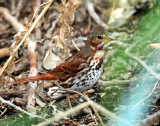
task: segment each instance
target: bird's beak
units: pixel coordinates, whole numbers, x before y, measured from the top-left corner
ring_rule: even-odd
[[[110,36],[109,36],[105,37],[104,43],[105,42],[109,42],[113,40]]]

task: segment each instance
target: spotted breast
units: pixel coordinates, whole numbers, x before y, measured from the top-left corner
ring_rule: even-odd
[[[67,82],[72,84],[70,85],[74,85],[69,88],[69,89],[77,91],[82,92],[86,90],[91,89],[98,81],[103,71],[103,66],[102,62],[103,62],[104,51],[97,51],[93,56],[89,62],[87,67],[80,72],[76,77],[69,82]]]

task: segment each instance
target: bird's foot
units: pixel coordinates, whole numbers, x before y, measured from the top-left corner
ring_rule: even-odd
[[[60,87],[52,87],[48,89],[50,90],[47,92],[47,93],[50,98],[55,99],[59,98],[60,97],[65,93],[67,92],[63,90],[62,91]]]

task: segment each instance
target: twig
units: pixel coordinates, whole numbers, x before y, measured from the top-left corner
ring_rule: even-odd
[[[40,14],[33,23],[32,25],[26,33],[23,38],[13,51],[8,59],[4,65],[0,72],[0,76],[1,76],[7,67],[10,62],[13,58],[18,50],[22,45],[26,39],[30,34],[33,30],[39,21],[44,15],[50,6],[53,1],[54,0],[49,0],[47,5],[45,7]]]
[[[71,102],[69,96],[69,94],[66,94],[67,101],[69,105],[70,110],[72,107]]]
[[[45,121],[41,123],[40,123],[37,125],[35,126],[46,126],[51,123],[54,122],[55,122],[59,121],[67,116],[68,116],[77,112],[82,109],[86,107],[91,103],[87,102],[84,102],[86,103],[83,103],[79,105],[76,105],[78,106],[71,108],[73,109],[68,109],[70,110],[63,112],[65,113],[60,112],[62,113],[55,114],[57,115],[53,117],[49,119],[48,119]]]
[[[8,91],[0,91],[0,96],[2,97],[6,97],[8,95],[16,95],[21,96],[22,94],[26,94],[26,91],[22,90],[16,91],[11,91],[13,90],[10,91],[6,90]]]
[[[17,10],[15,10],[16,14],[15,15],[17,19],[20,15],[22,10],[22,9],[25,3],[25,1],[23,0],[19,0],[17,5],[15,9]]]
[[[7,109],[6,107],[3,111],[2,113],[1,111],[0,117],[2,117],[2,116],[7,110]]]
[[[52,33],[56,26],[59,21],[59,17],[60,15],[56,13],[55,16],[56,19],[53,21],[52,20],[51,26],[47,31],[47,36],[51,36]]]
[[[125,43],[120,41],[114,40],[110,42],[110,45],[115,45],[121,47],[127,47],[129,45]]]
[[[97,14],[94,9],[94,4],[89,1],[90,0],[86,0],[86,6],[88,11],[91,16],[95,21],[96,23],[100,25],[106,29],[109,29],[109,25],[108,27],[100,18]]]
[[[41,4],[41,0],[35,0],[35,7],[34,5],[33,10],[34,14],[33,19],[35,15],[35,18],[37,18],[39,14],[39,8],[44,4]],[[35,30],[35,34],[36,38],[39,38],[40,39],[42,34],[41,31],[40,27],[37,27]],[[37,7],[37,11],[36,9]]]
[[[18,106],[15,105],[9,101],[5,100],[0,96],[0,102],[1,102],[10,106],[11,106],[17,110],[22,112],[30,116],[31,117],[35,118],[39,118],[43,119],[43,117],[36,115],[30,113],[24,110]]]
[[[38,71],[37,68],[37,55],[35,51],[36,49],[36,45],[37,43],[33,41],[30,40],[28,44],[28,52],[30,64],[30,70],[29,77],[33,77],[37,76]],[[37,82],[29,82],[28,89],[28,96],[27,107],[26,105],[27,110],[31,111],[35,110],[35,102],[36,104],[35,99],[35,90],[37,86]]]
[[[94,106],[94,107],[103,113],[107,116],[108,116],[116,120],[116,121],[119,120],[123,122],[128,126],[132,126],[132,124],[131,124],[125,120],[117,116],[100,105],[99,105],[96,103],[92,101],[89,101],[78,105],[77,106],[72,108],[73,109],[70,109],[67,111],[63,113],[59,113],[55,116],[49,119],[48,119],[45,121],[41,123],[40,123],[37,125],[35,126],[45,126],[53,122],[55,122],[59,121],[67,116],[68,116],[75,113],[76,112],[77,112],[86,107],[90,105]]]
[[[73,40],[72,41],[72,42],[75,48],[76,48],[79,52],[80,50]]]
[[[135,56],[132,55],[129,51],[135,46],[137,42],[125,50],[125,53],[129,56],[135,60],[140,64],[151,74],[156,78],[159,80],[160,80],[160,75],[159,75],[153,70],[145,63],[141,60]]]
[[[107,81],[99,80],[99,84],[97,85],[106,86],[110,86],[121,85],[125,85],[133,82],[137,80],[136,78],[133,78],[129,80],[117,80]]]
[[[134,126],[132,124],[125,120],[126,119],[121,118],[113,113],[102,106],[92,101],[89,101],[90,105],[92,105],[98,110],[105,114],[105,116],[108,116],[114,119],[116,120],[114,121],[118,121],[118,120],[125,123],[126,126]]]
[[[99,121],[101,126],[104,126],[104,124],[96,109],[95,110],[94,106],[91,105],[92,109],[94,110],[95,114]],[[87,101],[91,101],[89,97],[84,93],[85,98],[86,96]]]
[[[152,90],[147,96],[137,103],[136,104],[134,107],[135,107],[140,104],[152,95],[152,94],[156,88],[159,82],[158,80],[156,83],[157,84],[155,84],[153,89]]]
[[[107,115],[105,116],[108,116],[114,119],[124,122],[126,124],[128,125],[126,126],[132,126],[130,123],[123,119],[119,117],[105,108],[92,101],[89,99],[83,94],[79,92],[73,90],[67,89],[61,89],[60,87],[60,91],[61,90],[72,92],[80,95],[89,102],[91,102],[90,105],[93,109],[94,111],[95,109],[94,108],[98,109],[100,111],[105,114]],[[101,118],[100,121],[101,123]],[[96,111],[95,112],[96,114]]]
[[[37,75],[37,55],[35,51],[36,49],[36,42],[30,40],[28,44],[28,52],[30,64],[30,72],[29,77],[33,77]]]
[[[39,0],[34,1],[36,2],[36,4],[33,9],[35,9],[33,11],[34,13],[30,22],[32,25],[33,20],[38,17],[36,16],[40,14],[38,14],[39,12],[40,7],[41,7],[47,4],[49,2],[45,2],[42,4],[41,5]]]
[[[17,21],[17,19],[10,14],[8,9],[3,7],[0,7],[0,13],[2,13],[4,17],[7,21],[9,21],[16,31],[24,31],[25,29],[23,25]],[[1,75],[1,74],[0,73],[0,75]]]

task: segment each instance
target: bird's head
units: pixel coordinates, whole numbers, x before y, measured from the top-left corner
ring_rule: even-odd
[[[104,44],[113,40],[108,36],[108,31],[107,31],[101,26],[97,25],[92,28],[94,29],[92,29],[90,34],[89,35],[87,40],[90,45],[91,49],[94,50],[98,50],[102,49]]]

